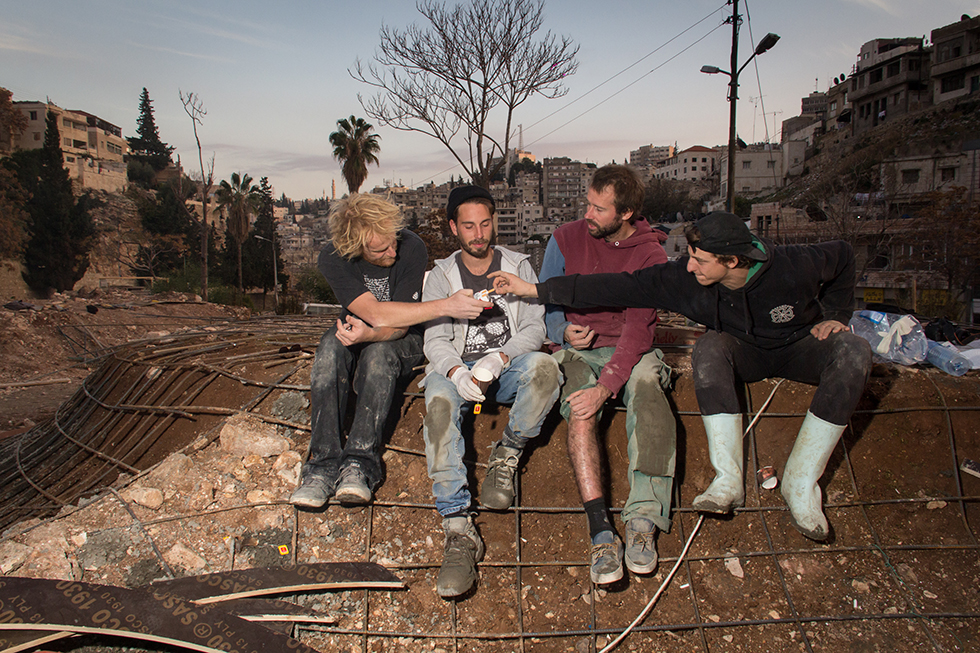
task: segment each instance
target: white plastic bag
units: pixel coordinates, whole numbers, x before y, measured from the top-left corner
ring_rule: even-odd
[[[854,312],[849,323],[852,332],[864,338],[869,342],[876,357],[889,361],[905,365],[912,365],[926,360],[928,348],[928,341],[920,324],[913,316],[884,313],[876,311],[861,310]]]

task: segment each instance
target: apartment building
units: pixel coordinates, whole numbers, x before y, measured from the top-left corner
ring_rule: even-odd
[[[849,97],[854,109],[852,120],[852,133],[859,134],[879,124],[888,118],[906,114],[929,106],[932,100],[929,90],[931,48],[924,47],[922,38],[909,37],[889,39],[875,39],[864,44],[861,49],[855,69],[851,76]]]
[[[658,146],[651,145],[642,146],[636,150],[630,152],[629,164],[637,173],[644,183],[656,177],[659,169],[666,161],[675,155],[676,151],[676,145]]]
[[[515,178],[516,187],[520,190],[521,203],[530,204],[541,204],[541,174],[534,172],[518,172]]]
[[[781,145],[763,144],[749,146],[745,149],[737,150],[735,154],[735,195],[750,196],[784,186],[784,173],[783,150]],[[719,161],[722,197],[726,196],[728,184],[728,153],[726,148],[721,155]]]
[[[659,146],[649,145],[641,146],[637,149],[630,152],[630,157],[629,162],[631,166],[639,167],[642,166],[655,166],[672,157],[675,153],[675,145]]]
[[[934,57],[930,73],[933,81],[933,102],[936,103],[974,93],[980,92],[980,15],[971,18],[965,15],[958,22],[933,30],[931,35],[934,51]]]
[[[654,178],[677,180],[693,180],[704,179],[718,171],[719,150],[702,146],[693,146],[677,153],[664,161],[654,174]]]
[[[128,151],[128,146],[119,127],[88,112],[64,109],[52,103],[29,101],[16,101],[13,106],[27,117],[27,128],[14,141],[14,148],[23,150],[38,149],[43,146],[47,112],[51,111],[56,116],[65,163],[71,177],[79,181],[83,187],[118,192],[124,188],[126,181],[126,168],[123,157]]]
[[[589,184],[596,168],[596,164],[573,161],[567,157],[558,157],[544,159],[543,169],[542,192],[546,219],[562,222],[573,221],[585,216],[585,200]]]

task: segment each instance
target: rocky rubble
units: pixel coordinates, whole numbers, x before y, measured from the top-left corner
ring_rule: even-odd
[[[17,524],[0,537],[0,572],[11,575],[85,581],[131,587],[168,576],[153,544],[175,575],[179,576],[261,565],[284,558],[278,551],[279,541],[288,542],[293,522],[292,507],[285,503],[297,482],[306,440],[297,441],[295,429],[274,426],[246,413],[228,418],[217,442],[196,453],[174,453],[142,475],[121,477],[114,487],[78,506],[65,507],[57,517],[41,522],[33,520]],[[276,405],[289,411],[304,402],[300,393],[285,393]]]

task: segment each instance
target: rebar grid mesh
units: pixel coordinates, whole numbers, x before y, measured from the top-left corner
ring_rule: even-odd
[[[976,584],[980,550],[974,528],[978,495],[966,493],[958,471],[957,432],[967,432],[976,448],[976,405],[947,405],[947,390],[930,380],[922,395],[936,405],[862,407],[853,417],[865,426],[848,429],[831,463],[834,483],[847,489],[825,501],[831,524],[847,523],[855,532],[843,532],[830,544],[810,543],[788,528],[783,502],[758,486],[750,472],[782,454],[758,449],[758,429],[792,421],[792,434],[804,412],[772,409],[748,435],[748,504],[731,519],[708,519],[698,537],[738,544],[723,550],[695,546],[659,604],[618,650],[750,650],[765,641],[792,650],[835,650],[834,639],[857,633],[923,650],[969,650],[979,647],[980,599]],[[481,566],[477,591],[455,602],[431,601],[442,552],[438,535],[434,551],[386,559],[390,521],[433,533],[438,523],[431,502],[399,499],[395,491],[380,494],[371,506],[351,510],[332,503],[323,513],[302,513],[283,503],[276,504],[291,519],[293,560],[334,559],[315,529],[342,521],[356,542],[336,549],[392,567],[407,581],[407,592],[351,592],[328,606],[346,615],[336,627],[298,626],[297,635],[308,644],[326,650],[597,650],[628,626],[674,561],[697,516],[688,506],[697,489],[682,477],[675,487],[674,529],[659,536],[660,572],[649,580],[631,577],[620,586],[572,597],[549,593],[559,576],[588,577],[587,544],[581,507],[573,494],[539,505],[524,505],[525,489],[519,481],[517,507],[502,513],[480,513],[483,536],[513,537],[509,547],[498,542]],[[275,419],[259,408],[278,390],[308,391],[296,378],[309,365],[316,342],[331,320],[265,319],[111,351],[102,366],[48,424],[0,444],[0,497],[5,527],[28,516],[45,516],[112,482],[118,472],[137,473],[179,446],[198,451],[214,440],[224,417],[244,410],[299,431],[309,427]],[[898,419],[916,412],[937,415],[942,422],[947,451],[922,450],[922,455],[950,459],[952,492],[887,497],[872,478],[886,470],[852,460],[852,452],[874,419]],[[948,514],[931,507],[938,501],[955,507],[956,519],[936,519],[936,539],[913,542],[882,536],[898,519],[921,520]],[[397,433],[387,447],[388,468],[425,470],[420,433]],[[735,557],[750,571],[743,605],[725,606],[714,601],[733,580],[725,565]],[[872,595],[855,589],[853,609],[843,609],[839,566],[852,565],[842,579],[881,579]],[[905,570],[940,568],[956,598],[925,590]],[[699,412],[678,399],[678,419],[688,441],[701,437]],[[238,405],[211,405],[209,388],[228,383],[243,389]],[[569,522],[579,524],[561,556],[540,541]],[[511,628],[482,628],[490,620],[472,611],[475,604],[503,616]],[[524,458],[520,481],[534,484],[537,449]],[[142,521],[141,527],[208,516],[203,512]],[[542,617],[543,610],[570,602],[559,624]],[[413,620],[397,617],[411,605],[429,608]],[[411,392],[401,417],[422,404]],[[387,485],[408,488],[409,481],[389,475]],[[958,380],[971,386],[966,395],[976,397],[976,378]],[[184,423],[183,441],[171,437],[177,423]],[[280,353],[282,347],[299,343],[303,351]],[[317,602],[318,596],[295,596],[299,602]],[[836,611],[821,609],[821,600],[838,606]],[[557,436],[544,446],[564,448]],[[842,520],[844,514],[859,514],[860,520]],[[756,396],[746,393],[749,413]],[[255,511],[254,504],[232,508]]]

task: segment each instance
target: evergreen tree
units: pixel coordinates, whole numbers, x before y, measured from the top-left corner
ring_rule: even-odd
[[[146,88],[144,87],[140,98],[139,115],[137,122],[137,137],[127,137],[131,152],[130,156],[131,160],[148,164],[156,171],[164,170],[171,162],[171,154],[175,148],[162,142],[160,138],[154,117],[152,104]]]
[[[34,158],[33,165],[26,165],[18,170],[22,185],[32,194],[26,206],[32,221],[31,236],[25,249],[23,276],[29,287],[40,294],[47,295],[51,289],[59,291],[70,289],[83,275],[89,264],[88,253],[93,244],[94,228],[89,211],[96,203],[88,193],[75,200],[70,179],[64,164],[56,115],[50,110],[47,115],[44,145]]]
[[[272,196],[272,188],[266,176],[260,180],[258,196],[257,217],[243,250],[243,259],[245,282],[245,287],[261,287],[266,292],[274,288],[276,278],[283,290],[287,287],[288,277],[284,272],[284,263],[281,252],[281,244],[275,236],[276,226],[273,210],[275,203]],[[273,262],[273,249],[275,253],[275,266]]]

